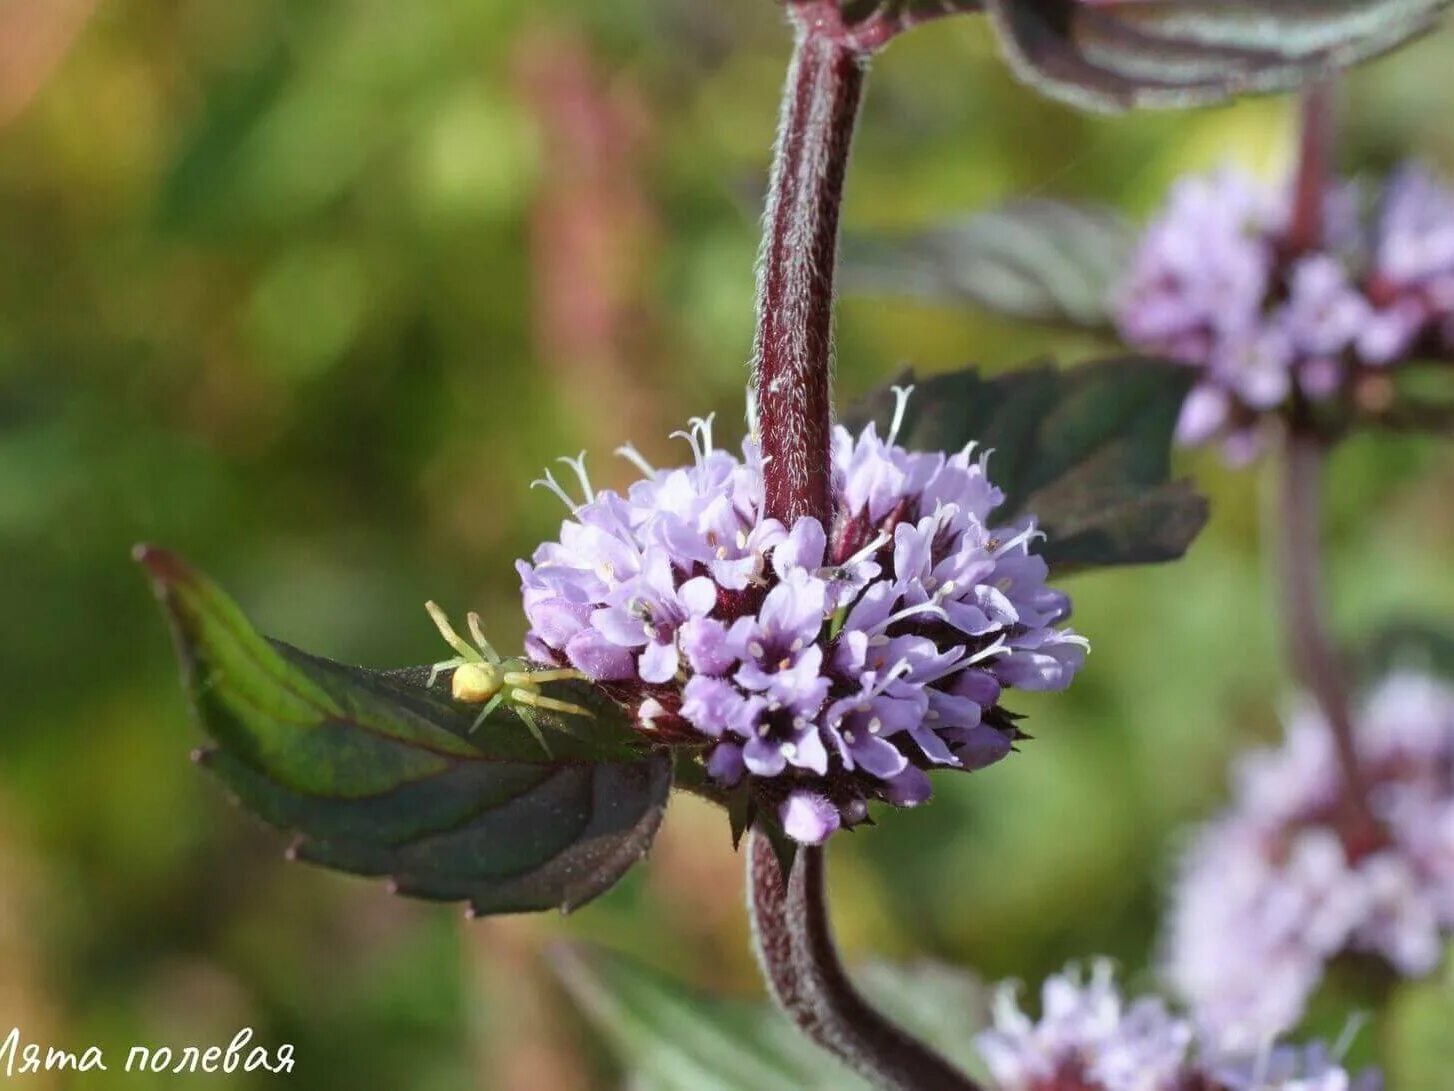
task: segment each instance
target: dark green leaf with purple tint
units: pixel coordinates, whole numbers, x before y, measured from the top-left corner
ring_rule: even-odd
[[[385,673],[344,666],[261,637],[220,588],[164,550],[144,549],[138,552],[172,621],[188,691],[202,728],[217,744],[198,756],[250,810],[274,826],[297,832],[296,856],[350,873],[390,877],[401,893],[430,899],[467,901],[480,914],[577,907],[610,888],[648,849],[661,820],[672,778],[668,758],[639,751],[615,704],[582,684],[549,687],[551,694],[591,708],[594,719],[540,711],[537,716],[546,750],[505,702],[476,730],[477,709],[448,699],[447,680],[427,689],[428,668]]]
[[[849,237],[844,243],[843,274],[847,289],[975,305],[1017,318],[1094,329],[1110,326],[1113,289],[1128,265],[1136,237],[1133,228],[1112,209],[1043,200],[1023,200],[909,235],[877,238]]]
[[[1359,649],[1356,659],[1361,681],[1366,685],[1374,685],[1385,675],[1398,670],[1406,670],[1435,675],[1454,682],[1454,629],[1427,619],[1410,618],[1391,623],[1379,629]]]
[[[1057,571],[1170,560],[1181,556],[1206,522],[1207,502],[1186,483],[1170,481],[1170,449],[1177,416],[1190,382],[1189,370],[1157,361],[1134,358],[1102,361],[1064,371],[1044,364],[986,378],[973,368],[916,381],[898,440],[912,449],[956,452],[970,442],[991,450],[990,477],[1008,498],[995,518],[1007,521],[1032,513],[1048,537],[1037,549]],[[887,387],[868,397],[844,418],[851,429],[876,420],[881,435],[892,416],[894,399]]]
[[[985,0],[1011,66],[1023,78],[1045,92],[1084,109],[1112,110],[1136,106],[1179,107],[1203,104],[1235,94],[1284,90],[1387,52],[1428,29],[1451,0],[1072,0]]]

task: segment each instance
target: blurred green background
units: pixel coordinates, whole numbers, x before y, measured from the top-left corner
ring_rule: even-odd
[[[225,1044],[241,1025],[297,1047],[294,1088],[597,1088],[622,1078],[540,967],[538,950],[562,936],[599,940],[715,991],[753,994],[739,871],[720,816],[679,798],[649,864],[580,916],[465,923],[456,910],[395,901],[374,884],[283,863],[283,839],[253,824],[186,760],[194,743],[161,618],[127,551],[139,539],[174,547],[225,583],[265,630],[336,659],[388,667],[441,654],[422,601],[481,609],[505,646],[521,634],[513,562],[558,525],[558,504],[527,484],[554,457],[587,449],[597,482],[625,483],[630,469],[608,453],[629,438],[657,463],[686,455],[667,435],[689,415],[717,409],[724,435],[739,421],[751,335],[756,217],[788,41],[771,0],[473,0],[411,4],[382,0],[0,0],[0,1017],[32,1042],[105,1047],[112,1069],[75,1086],[175,1086],[189,1078],[120,1073],[128,1045]],[[1072,958],[1111,953],[1145,986],[1162,891],[1186,824],[1217,805],[1229,752],[1275,733],[1284,680],[1259,550],[1262,481],[1201,456],[1188,464],[1215,499],[1214,523],[1184,564],[1076,580],[1077,623],[1096,650],[1069,696],[1020,702],[1036,740],[992,772],[940,779],[935,804],[834,844],[836,914],[849,955],[927,956],[1034,981]],[[906,36],[875,67],[844,217],[848,231],[907,227],[1023,194],[1098,198],[1143,215],[1178,173],[1236,158],[1274,176],[1289,159],[1290,102],[1276,98],[1187,115],[1084,118],[1013,83],[979,20],[955,20]],[[1337,622],[1352,637],[1389,615],[1454,613],[1454,463],[1430,443],[1370,436],[1346,447],[1334,468],[1332,525]],[[953,310],[851,297],[841,304],[839,396],[851,399],[910,361],[923,370],[1100,353],[1108,346]],[[1374,171],[1411,149],[1454,175],[1448,95],[1454,33],[1443,31],[1349,80],[1345,162]]]

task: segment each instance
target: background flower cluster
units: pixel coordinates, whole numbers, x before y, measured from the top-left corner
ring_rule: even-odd
[[[1320,244],[1299,250],[1290,238],[1292,190],[1287,182],[1272,187],[1235,168],[1180,180],[1142,238],[1130,272],[1119,291],[1119,328],[1129,345],[1165,355],[1198,369],[1198,381],[1184,408],[1178,435],[1188,445],[1221,436],[1230,457],[1241,462],[1256,451],[1258,417],[1297,398],[1315,401],[1357,394],[1358,381],[1421,355],[1448,355],[1454,348],[1454,194],[1421,165],[1406,163],[1376,185],[1341,184],[1324,195]]]

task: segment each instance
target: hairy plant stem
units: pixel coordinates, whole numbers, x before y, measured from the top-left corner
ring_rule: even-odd
[[[1378,827],[1368,806],[1367,787],[1360,767],[1343,667],[1324,615],[1322,498],[1327,445],[1310,416],[1306,402],[1296,395],[1285,433],[1282,455],[1280,574],[1284,597],[1284,620],[1289,655],[1299,681],[1316,700],[1331,733],[1344,785],[1340,803],[1345,836],[1355,847],[1376,843]],[[1325,245],[1325,205],[1332,175],[1335,103],[1333,86],[1325,80],[1304,92],[1300,112],[1299,150],[1292,195],[1292,210],[1285,242],[1289,260]]]
[[[1359,762],[1343,665],[1324,615],[1322,497],[1327,449],[1324,441],[1311,426],[1296,415],[1287,427],[1281,456],[1282,485],[1280,501],[1282,532],[1279,547],[1279,573],[1284,602],[1283,611],[1288,652],[1298,680],[1316,701],[1331,732],[1344,785],[1340,800],[1345,837],[1352,847],[1366,847],[1378,841],[1378,826],[1368,806],[1367,787]]]
[[[789,524],[803,516],[815,516],[826,525],[830,514],[830,443],[834,284],[839,218],[845,174],[865,77],[866,57],[804,15],[797,19],[797,41],[785,89],[759,258],[758,324],[754,349],[753,376],[765,470],[765,513]]]
[[[769,838],[754,831],[749,841],[748,860],[749,899],[757,956],[774,998],[806,1036],[844,1061],[853,1071],[887,1091],[978,1091],[977,1084],[928,1047],[894,1025],[868,1003],[850,982],[838,957],[827,910],[825,853],[821,847],[800,849],[790,874],[785,877]]]
[[[867,57],[863,43],[845,34],[835,4],[802,3],[792,10],[798,36],[784,94],[760,255],[758,321],[753,368],[759,435],[765,461],[765,514],[789,524],[807,515],[831,524],[831,397],[834,283],[839,215],[845,174],[864,83]],[[855,989],[838,958],[827,907],[824,849],[802,847],[786,876],[768,836],[755,830],[749,837],[747,857],[748,902],[757,957],[774,999],[809,1038],[888,1091],[978,1091],[977,1085],[924,1044],[909,1036],[876,1011]]]

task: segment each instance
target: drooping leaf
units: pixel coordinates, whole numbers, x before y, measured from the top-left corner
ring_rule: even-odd
[[[1385,675],[1396,670],[1411,670],[1440,676],[1454,682],[1454,631],[1427,620],[1408,619],[1388,624],[1377,631],[1367,640],[1357,657],[1365,684],[1372,685]]]
[[[1017,318],[1089,328],[1109,327],[1113,288],[1127,267],[1136,236],[1133,227],[1112,209],[1040,199],[1016,201],[989,211],[900,238],[846,238],[843,262],[845,284],[849,290],[902,294],[937,301],[966,302]]]
[[[851,1091],[869,1086],[800,1036],[771,1006],[706,996],[624,957],[578,947],[558,948],[551,960],[558,976],[632,1076],[633,1084],[663,1091],[778,1091],[824,1089]],[[930,965],[904,969],[876,963],[857,975],[863,990],[884,1013],[974,1075],[982,1075],[972,1036],[985,1024],[986,1003],[983,989],[970,977],[952,968]]]
[[[1387,52],[1428,29],[1451,0],[1072,0],[985,0],[1007,58],[1018,75],[1046,93],[1084,109],[1113,110],[1136,106],[1181,107],[1207,103],[1235,94],[1283,90]]]
[[[1032,513],[1048,538],[1038,549],[1055,570],[1157,562],[1180,558],[1207,520],[1207,503],[1185,482],[1170,481],[1170,451],[1175,422],[1190,381],[1188,370],[1151,359],[1105,360],[1062,371],[1046,364],[986,378],[973,368],[917,381],[898,438],[911,449],[957,451],[972,442],[992,451],[990,476],[1007,498],[995,517],[1008,521]],[[867,398],[844,417],[851,429],[875,420],[882,435],[893,414],[894,397],[886,387]]]
[[[582,684],[549,687],[551,695],[589,707],[595,718],[538,712],[544,749],[506,701],[473,731],[477,711],[449,700],[443,683],[426,689],[427,668],[391,674],[347,667],[261,637],[219,587],[167,552],[143,547],[137,551],[172,622],[186,685],[200,724],[216,745],[198,758],[224,781],[244,805],[270,824],[297,833],[295,856],[351,873],[391,877],[400,893],[436,900],[465,900],[480,914],[578,907],[608,889],[648,850],[662,817],[671,781],[670,760],[638,749],[614,705]]]

